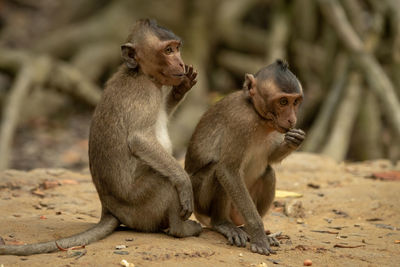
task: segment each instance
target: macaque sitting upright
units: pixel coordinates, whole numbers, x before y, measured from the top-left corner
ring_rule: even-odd
[[[288,68],[288,64],[280,59],[274,63],[261,69],[254,75],[246,74],[242,91],[235,92],[229,95],[210,108],[202,117],[190,141],[186,157],[185,168],[191,178],[194,193],[195,215],[200,222],[209,226],[226,237],[231,244],[245,247],[248,239],[250,240],[250,251],[267,255],[274,252],[269,245],[279,245],[276,239],[265,234],[262,218],[270,207],[275,195],[275,174],[270,164],[279,162],[299,147],[305,137],[305,133],[299,129],[295,129],[297,110],[303,98],[302,86],[296,77]]]
[[[153,20],[144,19],[136,22],[121,50],[123,64],[107,82],[102,97],[95,110],[91,124],[89,140],[89,161],[92,178],[102,205],[102,214],[99,222],[87,230],[72,236],[41,243],[22,245],[0,245],[0,255],[27,255],[52,252],[76,246],[83,246],[108,236],[121,224],[141,232],[164,232],[175,237],[198,236],[202,229],[200,224],[189,219],[193,209],[193,195],[190,178],[172,154],[172,147],[167,127],[168,119],[189,90],[195,85],[197,73],[192,67],[185,64],[180,56],[181,39],[168,29],[160,26]]]

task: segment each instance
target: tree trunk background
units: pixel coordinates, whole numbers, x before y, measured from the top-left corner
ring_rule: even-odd
[[[254,73],[260,68],[273,62],[278,58],[285,58],[302,83],[305,93],[305,100],[300,110],[298,127],[309,133],[302,150],[326,154],[339,161],[384,158],[400,160],[400,1],[396,0],[207,0],[173,0],[169,1],[123,0],[116,1],[106,0],[55,1],[47,0],[2,0],[0,7],[0,168],[67,167],[86,167],[87,157],[67,148],[76,143],[77,150],[85,151],[90,116],[101,95],[104,83],[120,64],[120,47],[134,22],[143,17],[153,18],[182,37],[184,41],[183,56],[185,63],[193,65],[199,71],[198,82],[179,109],[169,127],[177,156],[183,156],[188,141],[199,118],[210,105],[232,91],[241,89],[244,73]],[[54,162],[36,160],[52,150]],[[73,117],[75,122],[69,125],[66,117]],[[65,129],[63,135],[53,129]],[[66,140],[66,136],[75,140]]]

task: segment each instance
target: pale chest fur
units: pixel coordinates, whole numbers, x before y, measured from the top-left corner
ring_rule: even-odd
[[[273,132],[268,134],[268,138],[265,138],[261,143],[259,142],[251,144],[246,153],[244,158],[246,158],[243,170],[245,178],[246,184],[249,185],[253,184],[264,172],[269,163],[268,159],[271,154],[281,143],[283,141],[284,135],[278,132]]]
[[[171,154],[172,154],[172,144],[169,136],[168,129],[168,116],[166,112],[166,98],[168,94],[171,89],[170,87],[163,86],[162,89],[163,96],[162,99],[162,103],[158,114],[157,119],[155,126],[155,131],[157,139],[162,146]]]

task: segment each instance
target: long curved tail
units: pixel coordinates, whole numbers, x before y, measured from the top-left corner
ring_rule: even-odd
[[[35,254],[48,253],[53,252],[59,250],[57,246],[64,248],[70,248],[70,247],[87,245],[88,244],[101,239],[107,236],[113,232],[120,224],[117,218],[112,215],[108,213],[103,215],[99,222],[93,227],[85,231],[75,235],[65,238],[59,239],[59,240],[33,244],[21,245],[0,245],[0,255],[16,255],[23,256]]]

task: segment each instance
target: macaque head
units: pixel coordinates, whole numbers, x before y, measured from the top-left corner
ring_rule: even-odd
[[[137,21],[128,37],[127,42],[121,46],[123,60],[129,69],[137,72],[141,72],[153,79],[158,83],[162,85],[172,86],[179,85],[185,77],[185,65],[181,58],[180,52],[181,42],[180,38],[167,29],[160,26],[153,20],[146,19]]]
[[[250,99],[256,111],[263,119],[267,120],[270,126],[279,132],[284,133],[295,126],[297,119],[297,114],[298,108],[303,99],[303,93],[301,84],[293,73],[288,69],[288,65],[285,61],[277,60],[276,62],[261,69],[254,76],[251,74],[246,74],[243,89]]]

